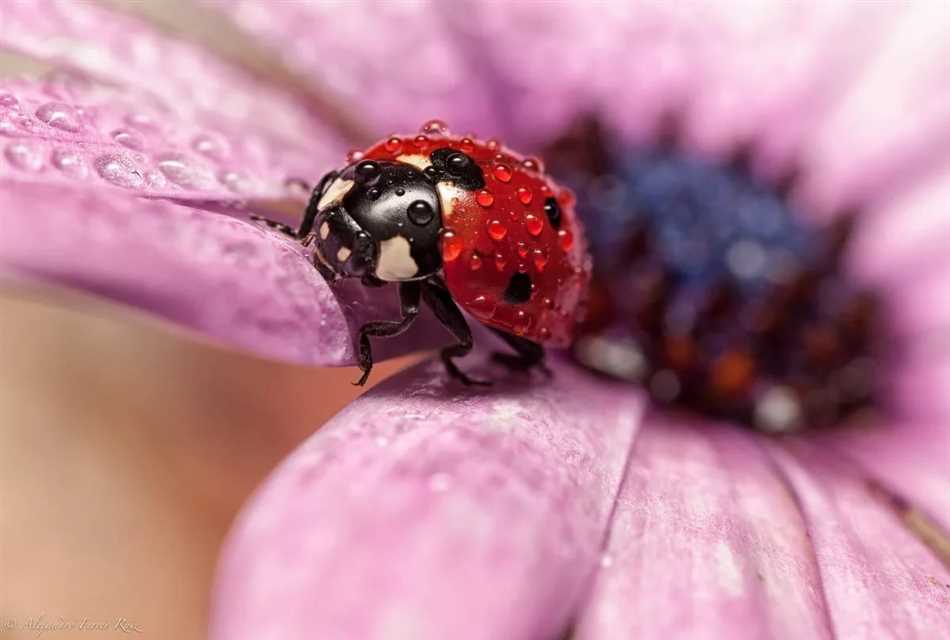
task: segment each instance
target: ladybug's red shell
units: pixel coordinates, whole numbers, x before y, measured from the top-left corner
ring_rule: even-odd
[[[574,195],[547,178],[538,161],[517,155],[496,142],[444,135],[392,137],[375,145],[364,154],[366,159],[402,161],[425,169],[430,153],[444,147],[464,152],[481,167],[485,180],[485,189],[464,190],[449,184],[438,184],[443,220],[442,253],[445,281],[456,303],[486,325],[541,343],[567,347],[590,280],[590,261],[582,229],[573,210]],[[545,202],[559,210],[559,218],[551,219],[545,210]],[[514,284],[519,285],[519,295],[511,296]]]

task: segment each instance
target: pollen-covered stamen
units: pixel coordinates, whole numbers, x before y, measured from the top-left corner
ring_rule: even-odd
[[[778,431],[836,423],[856,411],[873,406],[875,383],[874,349],[880,332],[878,302],[871,292],[859,289],[841,270],[841,259],[852,230],[856,212],[842,212],[825,228],[807,228],[786,201],[790,178],[777,185],[760,184],[747,171],[749,150],[737,153],[732,163],[713,164],[661,143],[649,149],[610,149],[597,123],[588,123],[552,146],[545,154],[550,169],[575,188],[594,254],[595,273],[587,317],[573,352],[579,363],[600,373],[641,383],[658,403],[695,410],[709,416],[731,418],[765,430]]]

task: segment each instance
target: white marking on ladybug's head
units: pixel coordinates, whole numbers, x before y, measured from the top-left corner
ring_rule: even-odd
[[[443,182],[439,182],[436,186],[441,208],[443,219],[445,221],[451,218],[456,201],[460,203],[465,200],[472,197],[470,192],[464,190]]]
[[[423,155],[417,154],[405,154],[396,157],[397,161],[412,165],[422,171],[431,166],[431,162],[429,158]]]
[[[322,240],[326,240],[329,236],[330,232],[330,228],[327,222],[323,222],[319,229],[319,235]]]
[[[376,268],[376,277],[384,281],[404,281],[412,278],[418,273],[419,269],[410,252],[410,244],[405,237],[398,235],[392,238],[380,242],[380,250]]]
[[[345,262],[349,258],[351,254],[351,250],[346,247],[341,247],[338,251],[336,257],[339,262]]]
[[[332,182],[327,190],[323,195],[318,203],[318,210],[322,211],[331,207],[337,206],[354,185],[354,181],[346,179],[337,179]]]

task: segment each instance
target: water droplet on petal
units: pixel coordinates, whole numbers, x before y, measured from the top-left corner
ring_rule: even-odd
[[[400,149],[402,145],[402,141],[397,137],[393,136],[393,137],[388,138],[384,144],[384,148],[391,153],[396,153]]]
[[[228,152],[227,144],[219,137],[205,133],[197,135],[192,141],[191,145],[194,150],[209,158],[219,160],[225,158]]]
[[[144,139],[137,133],[123,129],[120,129],[113,132],[112,135],[113,139],[118,143],[128,148],[140,151],[144,149],[145,145]]]
[[[483,189],[479,191],[476,195],[476,202],[481,206],[486,208],[491,207],[494,202],[494,196],[488,191]]]
[[[131,126],[141,130],[152,130],[158,127],[152,117],[143,113],[133,113],[125,116],[124,121]]]
[[[449,230],[442,233],[442,257],[445,262],[451,262],[457,259],[461,255],[463,248],[463,240],[452,231]]]
[[[94,163],[96,170],[103,179],[115,185],[127,188],[140,188],[145,184],[144,172],[126,156],[115,154],[107,154],[97,157]]]
[[[448,125],[444,121],[437,119],[432,119],[427,122],[421,127],[420,132],[426,134],[444,135],[448,133]]]
[[[228,189],[233,192],[238,193],[246,193],[253,190],[251,179],[244,173],[232,170],[226,170],[218,173],[218,181]]]
[[[500,241],[504,239],[507,234],[508,229],[502,222],[496,219],[494,219],[489,221],[488,226],[488,234],[493,240]]]
[[[608,568],[613,565],[614,561],[613,556],[608,553],[602,553],[600,560],[600,566],[603,568]]]
[[[52,151],[51,158],[51,163],[66,175],[73,178],[84,178],[88,173],[88,169],[81,155],[77,152],[60,149]]]
[[[19,105],[18,101],[14,95],[7,93],[2,93],[0,96],[0,106],[11,109],[18,109]]]
[[[375,437],[374,441],[377,446],[381,448],[388,446],[390,441],[388,437],[380,435]]]
[[[356,149],[349,151],[346,155],[345,159],[348,164],[360,161],[365,157],[365,153],[362,150]]]
[[[194,163],[189,157],[180,154],[174,153],[164,155],[158,159],[158,168],[170,181],[182,187],[199,189],[208,188],[213,181],[213,178],[205,167]]]
[[[517,196],[520,202],[525,205],[529,205],[533,199],[533,191],[525,187],[519,187],[517,190]]]
[[[167,185],[167,181],[164,175],[160,172],[153,169],[146,172],[145,176],[147,187],[154,189],[162,189]]]
[[[538,217],[533,214],[527,214],[525,217],[525,223],[528,233],[536,237],[540,235],[543,229],[543,221]]]
[[[499,164],[494,167],[493,172],[494,176],[500,181],[504,183],[510,182],[512,178],[512,173],[511,168],[503,164]]]
[[[17,132],[16,127],[12,121],[4,116],[0,116],[0,135],[15,137]]]
[[[35,121],[30,117],[23,115],[17,115],[12,118],[13,120],[20,129],[31,133],[35,133],[38,127]]]
[[[5,150],[5,156],[12,165],[22,170],[29,171],[39,171],[43,166],[43,158],[36,148],[26,143],[20,142],[15,142],[7,146]]]
[[[558,236],[561,248],[565,251],[569,251],[573,245],[573,236],[569,231],[565,229],[558,230]]]
[[[79,131],[80,125],[78,118],[74,110],[70,105],[59,102],[49,102],[39,107],[36,111],[36,115],[39,120],[55,128],[66,131],[73,132]]]

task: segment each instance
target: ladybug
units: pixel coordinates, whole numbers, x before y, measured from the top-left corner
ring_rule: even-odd
[[[537,159],[523,157],[503,147],[498,141],[451,135],[441,121],[431,121],[418,135],[390,136],[362,152],[351,152],[350,164],[323,177],[313,191],[302,222],[297,230],[270,222],[314,250],[314,265],[331,282],[341,278],[360,278],[363,286],[376,287],[398,282],[402,318],[368,322],[360,328],[357,341],[358,362],[363,374],[355,384],[364,385],[374,364],[370,339],[395,336],[409,329],[425,302],[457,342],[440,353],[448,374],[466,384],[488,384],[465,375],[453,361],[471,352],[474,337],[460,308],[494,331],[513,349],[514,354],[495,353],[495,360],[513,369],[543,368],[544,345],[567,347],[590,280],[591,267],[583,231],[573,209],[574,194],[550,179]]]

